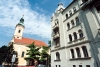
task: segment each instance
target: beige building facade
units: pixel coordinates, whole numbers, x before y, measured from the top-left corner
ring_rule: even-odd
[[[17,51],[18,55],[17,57],[18,59],[18,66],[23,66],[27,65],[27,61],[23,58],[28,57],[28,55],[26,55],[27,51],[28,50],[30,49],[28,47],[26,47],[34,42],[35,46],[38,47],[47,46],[47,44],[42,41],[28,38],[24,37],[23,36],[23,32],[25,28],[24,21],[23,16],[20,20],[20,22],[16,25],[14,34],[12,39],[11,42],[13,42],[14,51]],[[41,53],[42,48],[39,50]]]

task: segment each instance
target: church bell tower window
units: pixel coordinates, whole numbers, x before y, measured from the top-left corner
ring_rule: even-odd
[[[17,32],[20,33],[22,31],[20,30]]]

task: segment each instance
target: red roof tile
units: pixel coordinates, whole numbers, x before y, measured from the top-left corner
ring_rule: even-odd
[[[16,43],[19,43],[29,45],[33,43],[34,41],[35,46],[48,46],[42,41],[36,40],[23,37],[21,38],[23,39],[14,39],[15,44]]]

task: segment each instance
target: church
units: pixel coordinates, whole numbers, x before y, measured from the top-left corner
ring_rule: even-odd
[[[35,46],[38,47],[47,46],[47,44],[42,41],[28,38],[24,37],[23,36],[23,32],[25,28],[23,16],[20,20],[20,22],[16,25],[14,34],[12,39],[11,42],[13,42],[13,46],[15,51],[17,51],[18,55],[18,66],[23,66],[27,65],[27,61],[23,58],[27,57],[26,52],[27,54],[27,50],[30,48],[26,47],[27,46],[33,43],[34,41]]]

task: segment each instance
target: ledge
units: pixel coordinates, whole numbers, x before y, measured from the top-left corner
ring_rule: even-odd
[[[69,44],[73,42],[77,42],[76,41],[84,39],[86,37],[81,37],[81,38],[73,40],[73,41],[67,43]]]
[[[62,61],[59,59],[57,60],[53,60],[56,61]]]
[[[73,58],[69,60],[87,60],[92,58],[90,57],[84,57],[82,58]]]
[[[56,48],[61,47],[59,46],[61,45],[57,45],[57,46],[54,47]]]
[[[82,44],[92,42],[90,40],[86,40],[81,42],[76,43],[66,46],[66,48],[72,47],[77,45],[81,45]]]

